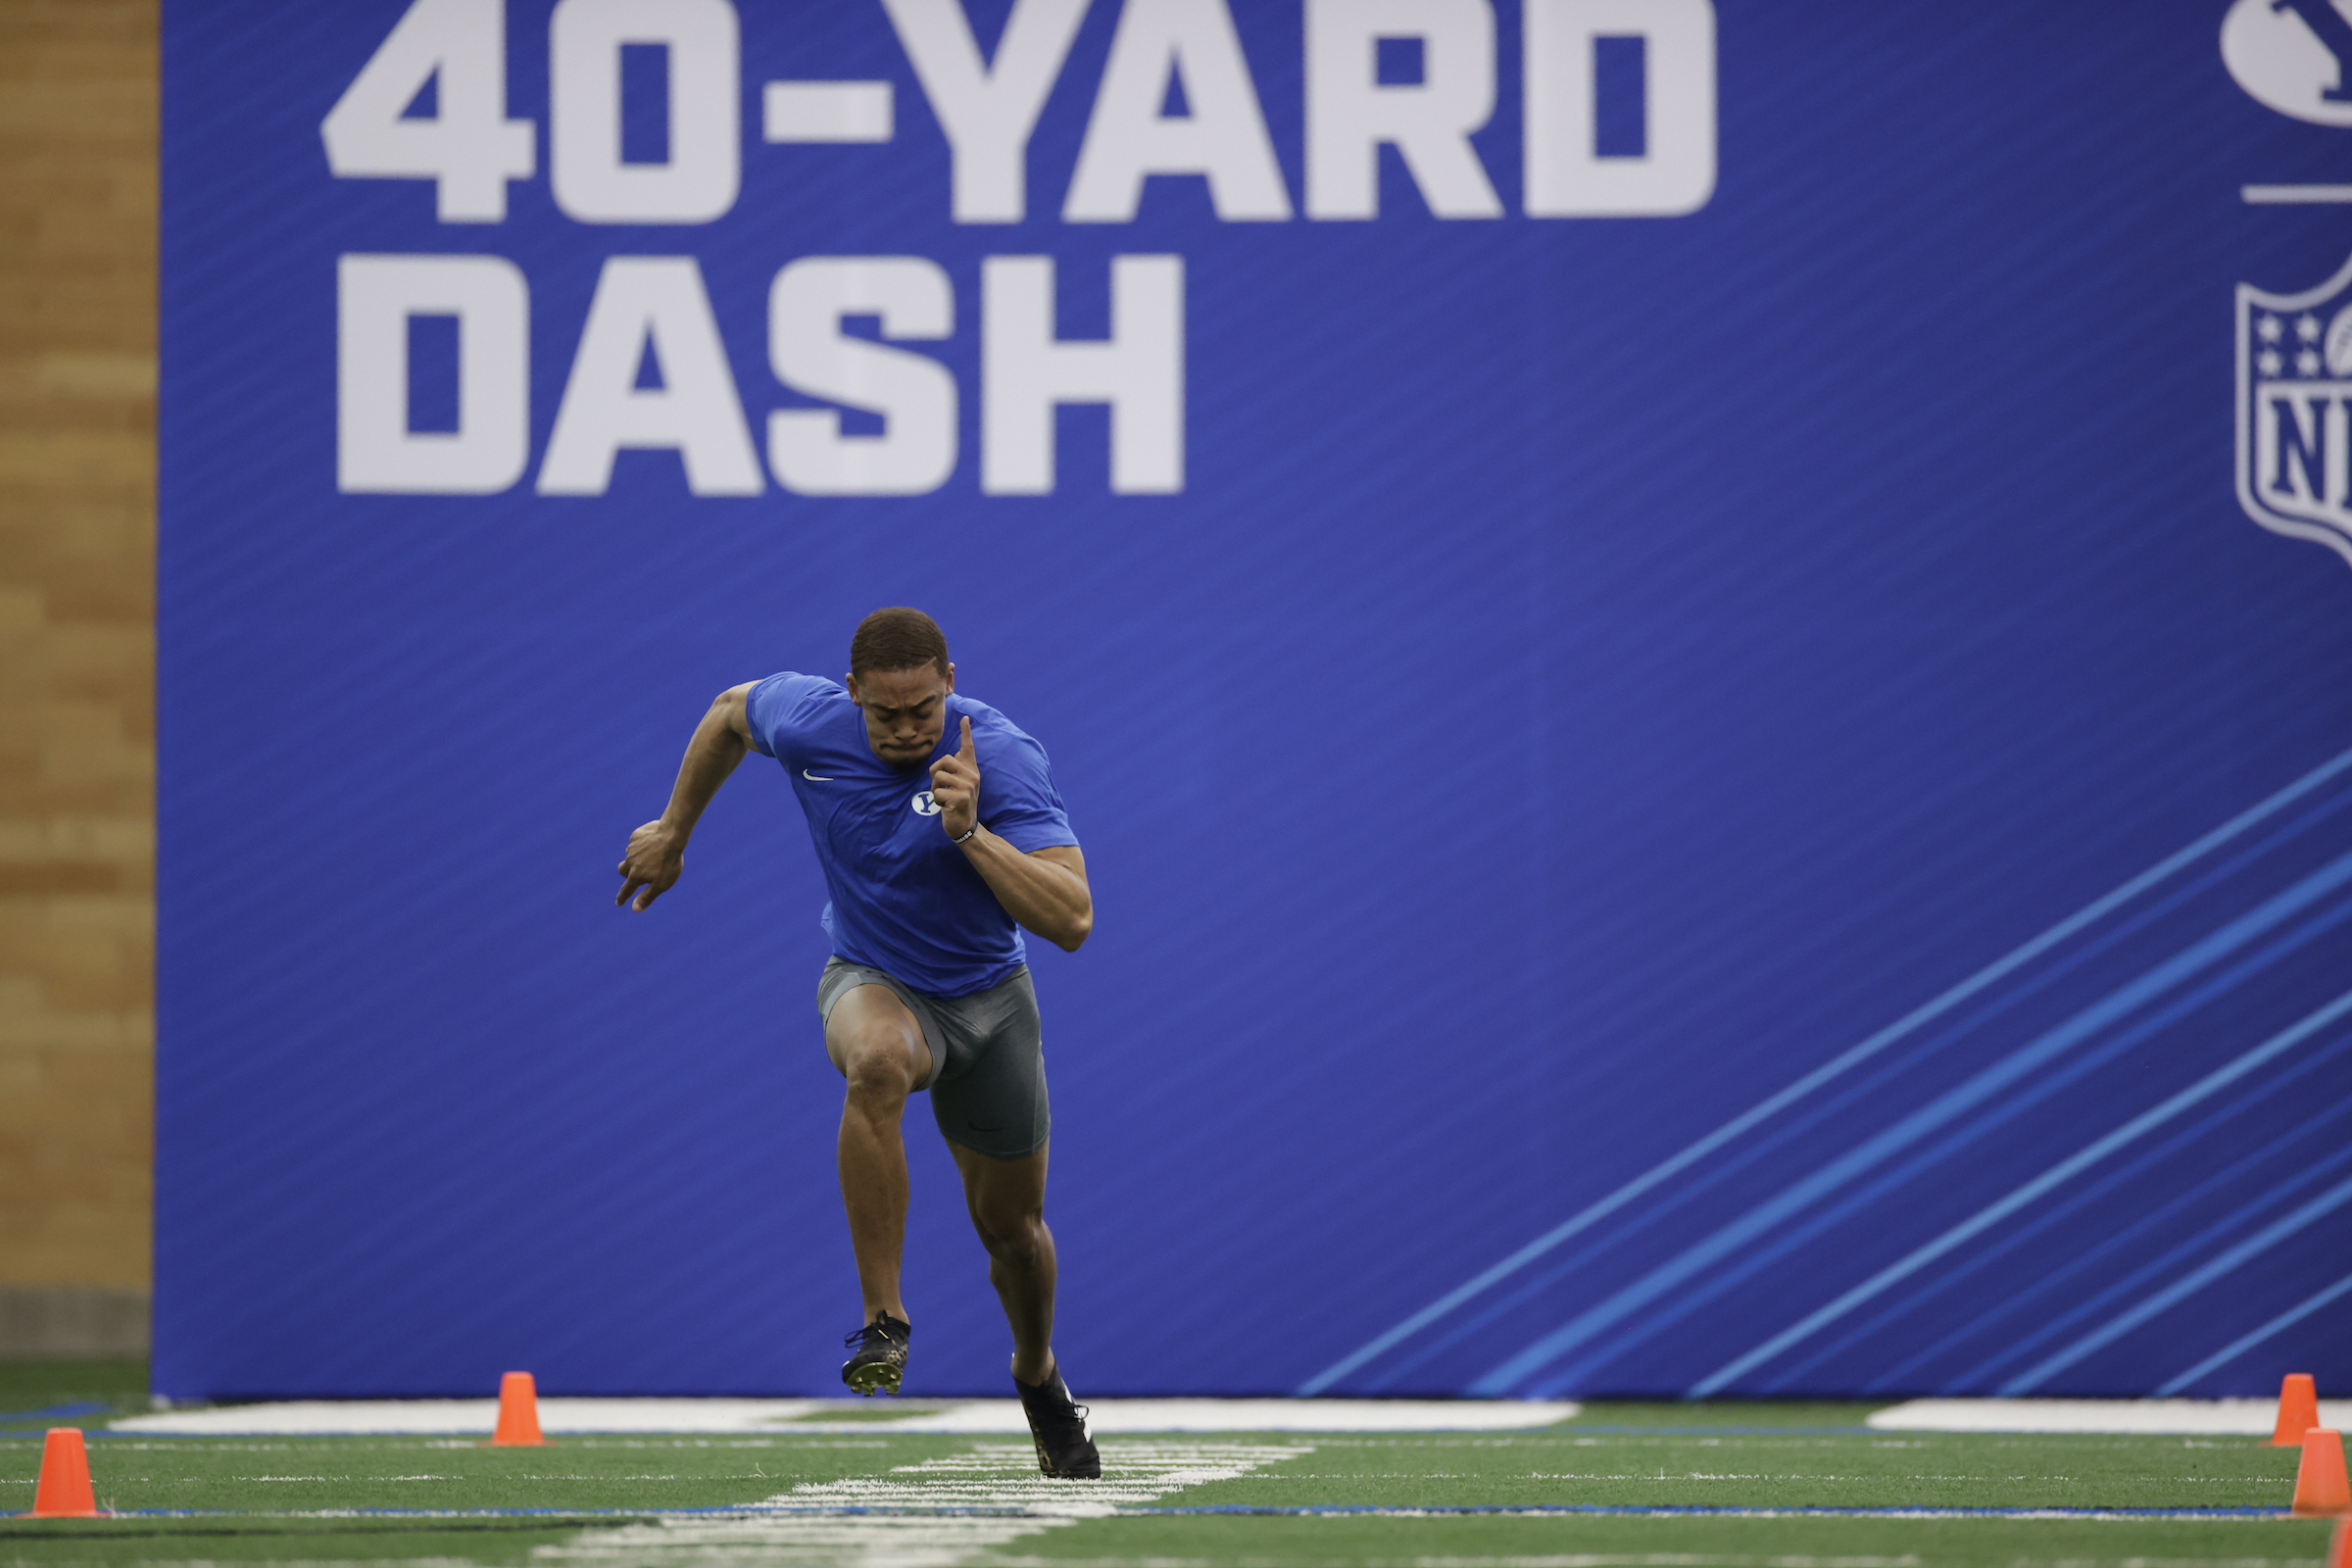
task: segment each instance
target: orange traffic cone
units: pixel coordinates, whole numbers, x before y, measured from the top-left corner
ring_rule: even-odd
[[[2352,1568],[2352,1519],[2338,1520],[2333,1530],[2328,1547],[2322,1568]]]
[[[2299,1446],[2305,1432],[2319,1425],[2315,1381],[2310,1374],[2287,1374],[2282,1382],[2272,1446]]]
[[[2352,1513],[2352,1481],[2348,1483],[2343,1443],[2337,1430],[2316,1426],[2305,1433],[2293,1498],[2292,1512],[2306,1515],[2330,1515]]]
[[[548,1446],[539,1426],[534,1378],[529,1372],[507,1372],[502,1379],[498,1422],[490,1446]]]
[[[99,1517],[87,1461],[83,1433],[74,1428],[54,1428],[47,1431],[33,1510],[25,1518],[86,1518]]]

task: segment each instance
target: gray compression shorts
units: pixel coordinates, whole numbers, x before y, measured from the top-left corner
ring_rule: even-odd
[[[994,987],[958,998],[941,998],[913,991],[881,970],[829,957],[820,977],[817,1000],[820,1017],[827,1018],[841,997],[861,984],[886,986],[916,1018],[931,1052],[934,1069],[927,1084],[939,1129],[948,1140],[991,1158],[1012,1160],[1034,1153],[1049,1142],[1050,1118],[1039,1011],[1029,971],[1023,965]]]

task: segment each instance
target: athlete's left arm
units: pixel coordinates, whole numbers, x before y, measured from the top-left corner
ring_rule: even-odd
[[[1076,952],[1092,931],[1093,907],[1082,853],[1077,846],[1051,846],[1025,854],[976,820],[980,781],[969,717],[965,717],[957,752],[932,764],[933,798],[940,808],[939,823],[951,840],[962,839],[959,847],[1018,925],[1069,952]]]

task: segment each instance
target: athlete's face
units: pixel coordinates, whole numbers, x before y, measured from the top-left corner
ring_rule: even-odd
[[[894,766],[912,769],[925,761],[940,742],[947,722],[946,697],[955,689],[953,664],[944,675],[934,664],[899,670],[868,670],[862,677],[852,673],[845,683],[851,698],[862,709],[869,744],[877,757]]]

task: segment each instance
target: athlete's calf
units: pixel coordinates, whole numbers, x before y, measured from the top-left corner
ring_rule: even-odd
[[[959,1145],[949,1145],[963,1179],[968,1214],[991,1258],[990,1274],[1015,1338],[1011,1374],[1022,1383],[1043,1384],[1054,1372],[1052,1338],[1057,1264],[1053,1236],[1043,1217],[1049,1151],[1042,1149],[1018,1160],[994,1160]]]

